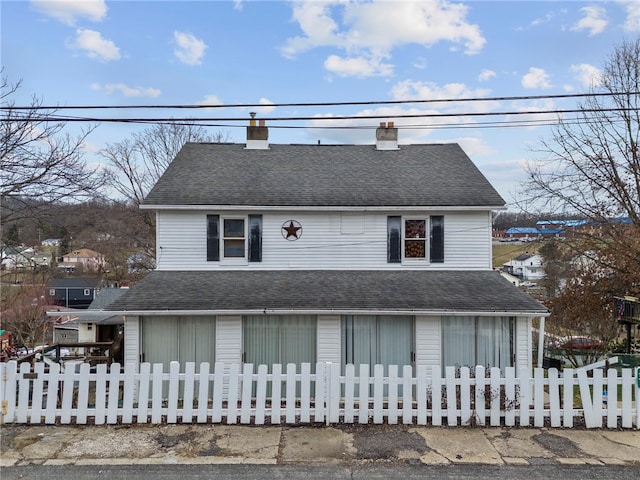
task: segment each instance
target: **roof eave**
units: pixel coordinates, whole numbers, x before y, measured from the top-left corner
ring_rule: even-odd
[[[215,210],[238,211],[256,210],[265,211],[386,211],[472,211],[507,210],[506,205],[475,205],[471,206],[467,205],[458,206],[444,205],[423,205],[419,206],[401,205],[387,205],[373,206],[369,205],[355,206],[338,205],[334,206],[308,205],[223,205],[219,204],[203,205],[171,205],[167,204],[159,205],[151,205],[141,204],[139,208],[145,210],[187,210],[191,211],[196,210],[208,211]]]
[[[115,316],[121,315],[128,316],[173,316],[194,315],[198,316],[229,315],[356,315],[372,314],[379,315],[407,315],[430,316],[511,316],[535,318],[549,316],[550,312],[541,310],[513,311],[469,311],[457,310],[421,309],[407,310],[357,309],[278,309],[264,308],[266,309],[240,310],[122,310],[87,312],[82,315],[88,317],[92,315],[101,316],[108,314]]]

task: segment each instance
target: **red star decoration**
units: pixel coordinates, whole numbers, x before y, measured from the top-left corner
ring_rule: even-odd
[[[296,227],[293,222],[292,220],[289,225],[290,226],[284,226],[281,228],[287,232],[285,239],[289,239],[291,237],[298,238],[298,231],[302,227]]]

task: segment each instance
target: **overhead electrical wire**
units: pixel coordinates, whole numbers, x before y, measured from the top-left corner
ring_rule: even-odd
[[[640,92],[605,92],[601,93],[559,94],[554,95],[520,96],[483,97],[431,99],[392,100],[370,101],[324,102],[278,103],[212,104],[188,104],[166,105],[90,105],[36,106],[22,106],[0,107],[1,108],[10,108],[16,110],[53,110],[76,109],[196,109],[235,108],[292,107],[348,106],[379,105],[394,105],[403,104],[446,103],[521,100],[531,100],[610,96],[625,95],[639,95]]]
[[[247,117],[107,117],[60,115],[53,113],[59,110],[104,109],[189,109],[287,107],[359,106],[364,105],[450,103],[554,99],[584,97],[596,97],[620,95],[638,95],[640,92],[612,92],[608,93],[594,93],[504,97],[479,97],[460,99],[401,100],[354,102],[318,102],[267,104],[189,105],[128,105],[110,106],[106,105],[64,106],[25,106],[1,105],[0,110],[10,115],[0,121],[14,121],[31,123],[52,122],[75,122],[147,124],[151,123],[184,124],[221,128],[231,128],[246,127]],[[507,128],[557,125],[561,121],[567,123],[578,123],[580,119],[561,119],[560,115],[574,113],[595,113],[637,111],[633,108],[586,108],[485,112],[390,114],[311,116],[288,116],[259,117],[263,121],[278,122],[313,121],[318,123],[342,121],[384,120],[417,118],[428,119],[485,117],[494,116],[522,116],[556,115],[557,119],[543,118],[524,120],[493,121],[487,122],[475,121],[456,123],[396,124],[399,129],[430,129]],[[376,124],[342,125],[286,125],[270,123],[269,127],[276,129],[368,129],[378,128]],[[22,115],[15,113],[28,110],[28,114]],[[52,113],[37,113],[41,111],[48,111]],[[223,122],[243,122],[241,124]]]

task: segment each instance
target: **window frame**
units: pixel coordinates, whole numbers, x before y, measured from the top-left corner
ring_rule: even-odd
[[[206,262],[216,262],[228,265],[246,265],[253,262],[262,262],[262,252],[263,218],[262,214],[227,215],[209,214],[206,217]],[[242,220],[243,224],[243,232],[242,237],[238,236],[225,236],[224,228],[226,220]],[[225,242],[243,239],[243,256],[225,256]]]
[[[220,255],[219,257],[221,262],[226,263],[248,263],[248,215],[220,215]],[[225,221],[237,221],[239,220],[243,221],[243,230],[242,237],[230,236],[225,236]],[[226,256],[226,242],[238,241],[241,239],[243,243],[243,256]]]
[[[387,263],[416,264],[424,263],[429,265],[445,263],[445,215],[408,215],[404,216],[387,216]],[[418,227],[420,236],[409,237],[407,233],[407,224],[411,222],[419,222],[423,224]],[[417,252],[423,254],[418,256],[407,256],[407,247],[414,242],[422,243],[422,253],[417,246]]]

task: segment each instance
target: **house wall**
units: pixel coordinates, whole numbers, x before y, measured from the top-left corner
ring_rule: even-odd
[[[417,316],[415,320],[415,362],[416,366],[440,366],[442,361],[441,352],[441,341],[442,337],[441,330],[441,317],[437,317]]]
[[[139,370],[141,344],[140,329],[140,318],[137,316],[126,316],[124,322],[124,359],[125,365],[131,365],[135,366],[135,371]]]
[[[91,343],[96,342],[96,331],[97,329],[95,324],[91,323],[80,323],[78,326],[78,343]]]
[[[226,214],[219,211],[159,211],[157,217],[157,270],[208,270],[248,268],[254,269],[324,269],[328,268],[353,269],[397,269],[400,265],[387,263],[387,215],[402,215],[414,217],[433,215],[444,215],[445,229],[445,262],[434,264],[424,261],[405,262],[400,268],[441,269],[491,269],[491,224],[487,212],[384,212],[267,212],[263,214],[262,251],[262,262],[243,265],[228,265],[224,261],[206,262],[206,214]],[[302,226],[302,236],[296,241],[287,240],[281,235],[282,225],[289,220],[297,220]],[[254,212],[234,212],[238,215],[247,215]]]

